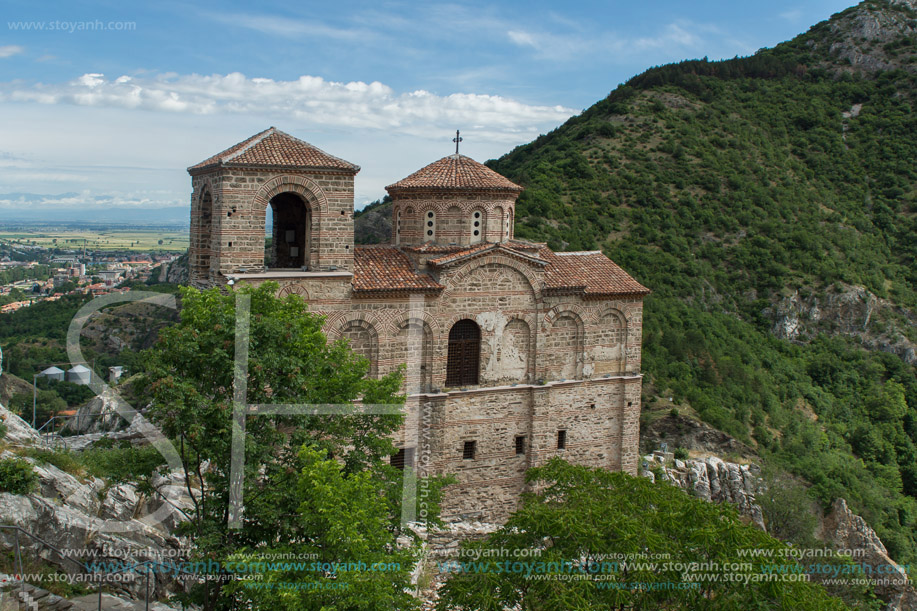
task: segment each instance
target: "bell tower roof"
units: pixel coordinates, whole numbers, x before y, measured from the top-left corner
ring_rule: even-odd
[[[187,169],[192,175],[220,167],[262,167],[323,169],[354,174],[360,171],[360,167],[342,159],[331,155],[309,143],[294,137],[274,127],[271,127]]]

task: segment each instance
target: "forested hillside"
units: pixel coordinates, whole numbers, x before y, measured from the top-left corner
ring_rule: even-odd
[[[601,249],[652,290],[644,316],[644,368],[650,388],[695,411],[702,419],[756,447],[763,456],[802,475],[813,484],[812,493],[824,503],[842,495],[876,528],[895,558],[917,561],[917,323],[917,118],[914,113],[917,60],[917,11],[911,1],[869,1],[839,14],[792,41],[749,57],[719,62],[693,61],[651,69],[614,90],[609,96],[554,131],[488,165],[526,188],[517,205],[516,235],[566,250]]]

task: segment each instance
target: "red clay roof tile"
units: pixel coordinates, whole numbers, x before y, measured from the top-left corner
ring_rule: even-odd
[[[404,291],[417,292],[436,292],[445,288],[428,275],[416,272],[408,256],[393,246],[361,246],[354,249],[354,266],[353,287],[355,293],[375,293]]]
[[[386,187],[389,192],[408,189],[457,190],[476,190],[520,192],[524,189],[482,164],[466,156],[453,154],[428,165],[405,178]]]
[[[600,251],[556,253],[544,246],[539,253],[539,257],[548,261],[545,277],[545,289],[549,291],[578,293],[584,296],[629,295],[647,295],[651,291],[639,283]]]
[[[534,243],[513,240],[497,244],[489,243],[475,245],[458,251],[452,251],[440,257],[428,260],[428,264],[434,267],[442,267],[463,261],[469,257],[491,254],[495,250],[511,251],[528,261],[545,266],[545,291],[563,294],[581,295],[585,297],[595,297],[619,295],[645,295],[651,293],[648,289],[635,280],[600,251],[574,252],[555,253],[543,243]]]
[[[359,166],[333,156],[310,144],[272,127],[215,155],[187,169],[191,172],[211,167],[228,166],[256,166],[303,167],[339,170],[355,173],[360,170]]]

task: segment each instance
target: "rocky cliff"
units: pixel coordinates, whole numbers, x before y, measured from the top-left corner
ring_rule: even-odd
[[[736,464],[724,461],[714,456],[695,460],[682,460],[671,458],[660,452],[644,456],[643,475],[654,481],[658,479],[679,487],[706,501],[720,503],[727,502],[736,506],[740,513],[750,518],[752,522],[762,530],[766,530],[762,509],[754,500],[762,485],[759,468],[755,465]]]
[[[669,453],[655,452],[643,457],[643,476],[655,481],[667,482],[709,502],[730,503],[762,530],[767,530],[761,506],[756,503],[756,496],[765,490],[758,466],[726,462],[714,456],[690,460],[676,460]],[[852,560],[862,567],[862,575],[855,576],[871,580],[878,596],[887,603],[886,611],[905,611],[917,609],[917,593],[905,570],[890,557],[882,541],[864,519],[850,511],[844,499],[836,499],[830,512],[821,522],[818,538],[835,549],[852,551]]]
[[[917,313],[878,297],[863,287],[839,284],[834,290],[819,294],[795,290],[778,300],[763,313],[773,321],[772,332],[781,339],[805,341],[820,333],[843,335],[859,339],[866,348],[893,353],[909,364],[917,364]]]
[[[0,545],[9,550],[15,549],[17,538],[26,555],[52,565],[60,572],[72,575],[86,573],[85,562],[123,562],[125,567],[136,563],[181,561],[189,544],[172,533],[191,505],[180,475],[172,473],[154,475],[147,488],[130,483],[114,483],[95,477],[71,474],[45,461],[21,454],[36,446],[42,448],[42,439],[26,422],[0,405],[0,417],[7,430],[0,459],[15,459],[29,463],[38,478],[38,487],[32,494],[20,495],[0,491],[0,525],[20,528],[25,532],[40,538],[41,542],[24,534],[17,535],[14,529],[0,529]],[[134,598],[141,598],[147,588],[142,574],[128,571],[108,585],[109,589]],[[154,597],[166,596],[181,587],[174,579],[161,573],[153,573],[150,586]],[[73,445],[85,447],[78,437],[72,437]]]

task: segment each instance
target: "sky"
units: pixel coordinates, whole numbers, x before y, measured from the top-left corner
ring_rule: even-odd
[[[360,2],[123,2],[3,0],[0,16],[0,218],[115,220],[134,210],[154,219],[158,208],[189,206],[191,183],[186,168],[272,125],[362,167],[356,179],[356,207],[384,196],[385,186],[454,151],[454,130],[462,130],[462,153],[481,161],[497,157],[548,132],[607,95],[617,85],[652,66],[692,58],[722,59],[750,54],[790,38],[852,4],[853,0],[773,0],[767,3],[716,0],[590,1],[525,0],[474,2]],[[170,214],[186,218],[179,207]]]

